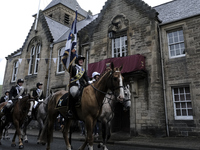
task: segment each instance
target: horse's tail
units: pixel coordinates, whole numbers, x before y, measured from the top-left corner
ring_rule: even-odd
[[[42,143],[47,143],[47,138],[48,128],[48,124],[49,116],[47,115],[44,125],[44,126],[40,135],[40,138],[39,138]]]
[[[39,138],[42,143],[47,143],[50,138],[50,141],[54,140],[53,139],[53,127],[54,126],[50,127],[52,125],[49,125],[49,122],[52,121],[52,116],[49,115],[52,114],[48,112],[50,111],[48,108],[47,113],[47,115],[45,121],[44,126],[40,135],[40,138]],[[55,97],[54,93],[52,96],[51,94],[48,98],[48,101],[52,101]],[[49,103],[48,104],[49,106]]]

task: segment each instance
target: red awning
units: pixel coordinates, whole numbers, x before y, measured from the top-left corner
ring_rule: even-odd
[[[120,72],[125,73],[127,73],[135,71],[144,70],[145,70],[145,57],[141,55],[137,54],[138,55],[125,56],[127,57],[110,58],[106,59],[99,62],[89,64],[88,67],[88,76],[91,77],[93,72],[99,72],[100,74],[104,72],[105,72],[106,68],[106,64],[113,62],[115,67],[119,67],[123,65],[122,71]]]

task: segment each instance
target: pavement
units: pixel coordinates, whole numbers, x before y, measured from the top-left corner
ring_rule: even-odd
[[[111,137],[108,142],[108,144],[112,144],[127,145],[139,146],[143,147],[165,148],[169,148],[175,150],[200,150],[200,137],[160,137],[144,136],[140,136],[130,137],[130,135],[129,133],[121,132],[115,132],[117,133],[112,133]],[[72,143],[73,141],[73,140],[84,141],[85,137],[78,132],[74,132],[72,135]],[[28,129],[27,131],[27,135],[38,135],[39,130],[35,129]],[[54,131],[54,135],[53,133],[54,138],[63,138],[62,133],[61,131]],[[94,142],[96,143],[100,143],[102,140],[101,135],[97,137],[95,137]],[[13,133],[16,131],[13,129],[9,129],[9,133]]]

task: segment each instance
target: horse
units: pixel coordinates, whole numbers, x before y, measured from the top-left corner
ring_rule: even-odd
[[[27,115],[31,115],[31,113],[32,107],[34,103],[34,99],[30,99],[30,98],[29,94],[28,96],[24,96],[22,99],[18,99],[14,105],[11,111],[11,113],[6,116],[6,118],[5,122],[2,122],[1,120],[0,129],[0,140],[1,140],[2,136],[2,132],[6,125],[8,125],[11,121],[15,127],[16,130],[12,140],[12,142],[11,146],[14,147],[16,146],[15,141],[16,136],[18,135],[19,141],[19,149],[23,149],[24,148],[21,133],[20,128],[22,125],[24,121],[27,116]],[[7,102],[2,103],[4,104],[0,104],[0,108],[1,108],[6,105]],[[2,117],[2,113],[0,116]],[[0,141],[0,145],[1,145],[1,141]]]
[[[27,129],[27,127],[29,124],[33,119],[37,121],[39,126],[39,133],[37,139],[37,144],[40,144],[41,143],[39,139],[43,126],[44,128],[44,124],[47,114],[47,110],[48,102],[52,95],[51,94],[43,101],[38,103],[38,107],[37,105],[35,109],[33,108],[34,110],[32,114],[32,116],[28,117],[28,119],[24,122],[23,127],[23,138],[25,143],[28,143],[28,138],[26,133]]]
[[[81,99],[81,105],[78,107],[74,107],[75,111],[73,111],[76,117],[75,119],[84,121],[86,126],[87,134],[85,141],[81,147],[80,146],[79,150],[84,150],[84,149],[88,143],[89,144],[88,146],[89,150],[93,150],[93,134],[92,136],[94,126],[101,113],[102,106],[104,97],[107,93],[108,89],[110,89],[117,97],[120,101],[123,101],[124,95],[123,82],[123,78],[121,74],[121,71],[122,67],[116,68],[115,69],[113,63],[111,63],[111,67],[103,74],[101,76],[99,80],[94,83],[91,84],[84,88],[83,91]],[[53,125],[57,116],[59,113],[64,117],[66,118],[64,127],[63,131],[63,135],[66,145],[67,150],[71,150],[71,146],[69,142],[68,134],[71,122],[73,118],[68,118],[66,112],[67,109],[63,107],[58,109],[55,108],[59,100],[64,94],[68,93],[69,92],[62,90],[64,91],[59,91],[55,93],[54,94],[49,102],[48,107],[48,116],[45,122],[45,126],[43,129],[40,139],[45,142],[47,142],[46,150],[50,150],[50,142],[52,141],[53,135]]]
[[[117,102],[118,102],[113,94],[111,93],[112,94],[107,94],[104,99],[104,102],[102,107],[102,111],[100,117],[97,119],[101,122],[102,130],[102,135],[103,143],[99,143],[98,148],[103,148],[103,150],[108,150],[106,146],[107,141],[110,139],[111,135],[111,121],[113,120],[114,116],[114,110]],[[124,111],[126,111],[130,109],[131,105],[131,93],[129,89],[129,85],[128,85],[124,87],[124,99],[122,103],[123,103],[123,107]]]

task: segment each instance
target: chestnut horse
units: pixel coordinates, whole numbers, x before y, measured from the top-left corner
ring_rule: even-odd
[[[16,135],[18,135],[19,141],[19,149],[21,149],[25,146],[23,146],[22,137],[21,133],[20,128],[24,122],[29,112],[29,115],[31,110],[32,110],[33,102],[34,104],[34,99],[30,99],[30,96],[26,96],[21,99],[18,99],[16,103],[14,105],[10,114],[7,115],[6,118],[5,122],[2,122],[1,120],[0,127],[0,140],[1,140],[2,136],[2,132],[6,125],[8,125],[11,121],[15,127],[16,130],[12,140],[12,142],[11,146],[16,146],[15,141]],[[0,104],[0,108],[1,108],[6,105],[7,102],[4,102]],[[2,117],[2,114],[0,114],[0,117]],[[0,145],[1,145],[1,141],[0,141]]]
[[[84,150],[87,144],[89,144],[88,146],[89,150],[93,150],[93,134],[92,136],[94,125],[95,125],[97,120],[101,113],[102,106],[104,97],[107,93],[108,89],[110,89],[115,95],[119,100],[123,101],[124,95],[123,82],[123,78],[121,74],[121,71],[122,67],[118,68],[114,68],[114,66],[112,62],[111,64],[111,69],[107,70],[100,78],[99,80],[92,84],[84,88],[82,95],[80,107],[76,107],[76,112],[75,112],[77,117],[76,119],[84,121],[86,126],[87,134],[84,144],[78,149],[80,150]],[[59,91],[55,93],[54,94],[49,102],[48,107],[48,116],[40,138],[43,142],[47,142],[47,145],[46,150],[50,150],[50,142],[52,141],[53,135],[53,125],[57,116],[59,113],[65,117],[66,118],[67,118],[66,114],[67,109],[66,108],[62,108],[56,109],[55,107],[59,100],[67,91]],[[68,134],[70,125],[72,120],[68,118],[69,119],[65,119],[65,125],[63,131],[63,135],[66,144],[67,150],[71,150],[71,146],[69,142]]]

